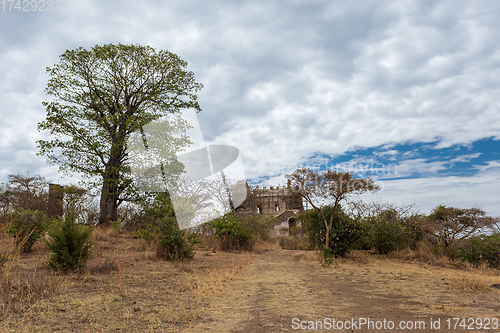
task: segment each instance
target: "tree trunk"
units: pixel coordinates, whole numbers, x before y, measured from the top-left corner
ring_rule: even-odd
[[[99,225],[109,225],[111,221],[117,221],[117,211],[119,203],[120,189],[119,191],[120,173],[120,163],[118,157],[112,158],[108,161],[108,163],[105,170],[100,201],[100,208]],[[117,151],[112,149],[112,153]]]
[[[114,199],[112,195],[106,195],[102,192],[100,202],[100,208],[99,225],[110,225],[110,221],[117,221],[117,212],[118,204],[117,206],[118,201]]]
[[[326,225],[326,237],[325,244],[328,249],[329,246],[329,236],[331,228],[331,225]]]
[[[326,216],[323,214],[324,221],[325,219],[326,238],[325,243],[326,247],[329,247],[329,235],[333,225],[333,221],[335,217],[337,208],[338,208],[339,200],[336,200],[334,204],[332,213],[330,217],[330,219],[327,223]]]

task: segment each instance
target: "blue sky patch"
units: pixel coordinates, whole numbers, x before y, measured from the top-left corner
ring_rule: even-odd
[[[357,148],[335,157],[320,153],[315,154],[306,162],[301,164],[301,167],[313,167],[322,170],[333,169],[339,171],[349,171],[361,177],[369,177],[381,180],[423,178],[433,176],[445,177],[450,176],[470,176],[495,164],[496,161],[500,161],[500,141],[493,138],[488,138],[465,145],[455,145],[444,148],[439,148],[439,142],[411,143],[388,145],[370,148]]]

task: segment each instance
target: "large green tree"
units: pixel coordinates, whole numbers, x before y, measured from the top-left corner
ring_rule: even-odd
[[[81,48],[66,51],[60,57],[60,61],[47,71],[50,78],[45,91],[53,100],[43,103],[47,111],[46,119],[38,124],[38,130],[46,130],[56,138],[49,140],[38,141],[40,155],[46,155],[50,163],[58,165],[63,172],[81,172],[92,185],[100,187],[100,214],[99,223],[104,224],[117,219],[117,208],[125,200],[133,187],[128,160],[127,141],[132,133],[142,129],[145,125],[168,115],[176,114],[183,109],[192,108],[201,111],[196,94],[203,86],[195,81],[193,72],[186,70],[187,63],[175,54],[165,50],[157,51],[151,46],[109,44],[93,46],[90,50]],[[172,144],[182,145],[187,142],[182,140]]]

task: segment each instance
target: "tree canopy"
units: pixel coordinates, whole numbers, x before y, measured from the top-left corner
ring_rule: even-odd
[[[186,70],[187,63],[175,54],[165,50],[157,51],[151,46],[109,44],[101,46],[97,45],[88,50],[82,47],[64,52],[60,57],[60,61],[46,71],[50,77],[45,92],[54,99],[43,103],[47,112],[46,119],[38,124],[38,130],[46,130],[55,137],[51,140],[38,140],[39,154],[47,156],[50,163],[57,165],[66,173],[78,172],[83,174],[90,184],[101,188],[100,213],[99,223],[106,223],[116,219],[118,206],[126,199],[132,187],[128,161],[127,140],[131,134],[142,129],[145,125],[168,115],[171,117],[183,109],[191,108],[201,111],[196,94],[203,86],[194,79],[194,73]],[[169,142],[180,149],[189,143],[186,133],[187,124],[176,129],[178,141]]]
[[[486,212],[478,208],[471,208],[465,209],[453,207],[448,207],[444,205],[438,205],[431,213],[428,217],[429,218],[430,226],[439,241],[441,241],[444,245],[447,248],[458,240],[466,239],[479,234],[488,228],[493,228],[494,224],[498,222],[498,220],[486,215]]]
[[[354,194],[360,194],[369,191],[374,192],[380,189],[371,178],[355,178],[350,172],[338,172],[334,170],[329,170],[322,172],[308,168],[299,168],[292,173],[286,176],[292,189],[298,192],[322,217],[324,221],[327,235],[329,235],[337,209],[341,201]],[[327,217],[324,211],[325,206],[332,206],[332,213]],[[329,248],[329,237],[325,237],[325,246]]]

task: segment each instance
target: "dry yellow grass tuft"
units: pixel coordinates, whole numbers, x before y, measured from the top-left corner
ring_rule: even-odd
[[[20,246],[15,247],[15,251],[6,261],[0,269],[0,316],[12,313],[18,313],[30,311],[30,307],[37,301],[49,298],[58,292],[60,285],[59,279],[55,276],[53,272],[48,271],[48,268],[38,267],[31,269],[21,268],[20,261],[20,251],[22,244],[18,245]]]
[[[188,290],[193,290],[198,292],[202,294],[208,294],[212,295],[215,293],[219,293],[225,290],[227,286],[230,282],[238,280],[243,266],[236,266],[236,267],[220,269],[221,270],[213,270],[207,269],[197,274],[192,274],[187,277],[187,282],[185,288]]]
[[[318,261],[321,256],[321,253],[318,251],[306,251],[300,258],[300,260],[307,261]]]
[[[455,290],[491,290],[490,286],[487,282],[482,279],[478,278],[463,278],[462,280],[458,281],[455,282],[449,285],[449,288]]]

